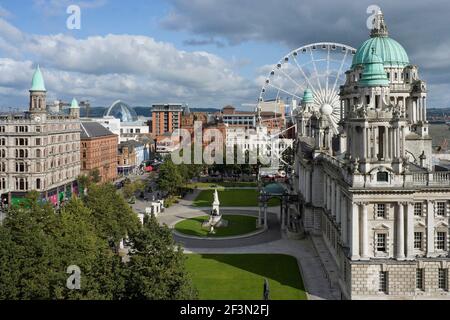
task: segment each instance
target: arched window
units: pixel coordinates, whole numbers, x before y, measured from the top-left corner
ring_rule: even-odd
[[[37,190],[41,189],[41,179],[39,178],[37,179],[36,180],[36,189],[39,189]]]
[[[377,181],[380,182],[389,182],[389,177],[388,172],[378,172],[377,175]]]

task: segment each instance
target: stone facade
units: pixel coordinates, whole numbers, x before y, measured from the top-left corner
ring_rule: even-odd
[[[306,232],[322,236],[339,270],[339,285],[343,299],[450,299],[448,279],[450,204],[450,171],[437,171],[432,162],[433,157],[426,115],[426,85],[419,77],[418,68],[410,64],[404,49],[396,42],[388,37],[383,15],[378,13],[369,43],[372,47],[362,53],[366,41],[357,52],[352,67],[346,74],[346,82],[340,89],[340,120],[338,130],[333,129],[327,118],[331,111],[325,106],[316,106],[307,93],[297,114],[298,134],[296,146],[296,173],[295,186],[299,193],[301,218]],[[380,49],[377,45],[378,41],[385,43]]]
[[[80,173],[80,123],[78,110],[71,110],[69,114],[60,113],[56,114],[47,112],[46,105],[46,93],[41,72],[37,68],[32,83],[39,82],[42,87],[30,89],[30,110],[24,113],[0,114],[0,190],[3,204],[19,202],[27,192],[34,190],[38,191],[42,197],[56,204],[63,199],[70,197],[72,193],[77,191],[76,180]]]

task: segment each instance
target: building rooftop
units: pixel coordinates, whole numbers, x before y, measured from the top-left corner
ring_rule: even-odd
[[[81,139],[86,139],[99,137],[115,135],[113,133],[101,125],[100,123],[96,122],[81,122]]]

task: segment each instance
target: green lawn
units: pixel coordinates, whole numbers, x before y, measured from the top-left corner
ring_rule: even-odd
[[[256,188],[258,183],[254,182],[242,182],[238,181],[236,182],[203,182],[191,183],[187,185],[188,188],[209,189],[220,188],[241,187],[252,187]]]
[[[258,191],[255,189],[227,189],[223,190],[218,190],[220,205],[222,207],[254,207],[258,206],[257,199],[258,195]],[[213,194],[214,190],[203,190],[197,197],[193,202],[193,205],[199,207],[206,207],[211,206],[213,199]],[[276,197],[269,200],[268,206],[275,206],[279,205],[280,201]]]
[[[228,226],[223,228],[219,228],[215,229],[216,233],[214,234],[210,234],[208,229],[202,228],[202,223],[208,220],[210,216],[204,216],[192,218],[180,221],[174,226],[176,231],[189,235],[206,237],[204,236],[215,237],[222,237],[240,235],[252,232],[257,230],[256,226],[257,218],[252,216],[240,215],[223,215],[223,219],[228,221]]]
[[[293,256],[278,254],[187,254],[186,266],[193,280],[195,286],[199,292],[199,299],[204,300],[262,300],[263,296],[263,287],[265,278],[269,280],[270,296],[270,300],[307,300],[303,283],[299,271],[296,259]]]

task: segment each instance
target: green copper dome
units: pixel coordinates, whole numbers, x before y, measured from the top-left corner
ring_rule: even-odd
[[[361,80],[359,81],[359,85],[364,87],[381,86],[389,86],[389,81],[386,74],[383,61],[377,54],[375,48],[372,48],[370,55],[366,56],[363,62],[363,70]]]
[[[372,48],[374,48],[377,53],[382,60],[385,67],[404,67],[410,64],[408,56],[404,48],[399,43],[388,36],[388,29],[385,23],[383,13],[379,10],[373,21],[373,27],[371,31],[371,38],[365,41],[358,49],[353,58],[352,65],[352,69],[359,65],[363,64],[366,59],[370,57]]]
[[[40,69],[39,65],[38,65],[34,73],[32,80],[32,86],[30,90],[31,91],[46,91],[45,86],[44,80]]]
[[[303,99],[302,97],[302,103],[313,103],[314,101],[314,97],[312,92],[313,91],[308,88],[304,91]]]
[[[69,108],[74,109],[79,109],[79,106],[77,101],[74,97],[71,103],[71,107]]]
[[[383,61],[385,67],[404,67],[410,64],[408,56],[406,52],[402,46],[396,41],[388,37],[374,37],[365,41],[359,48],[353,58],[352,64],[352,68],[362,64],[367,57],[371,55],[371,48],[375,48],[376,52],[380,55],[380,57]]]

